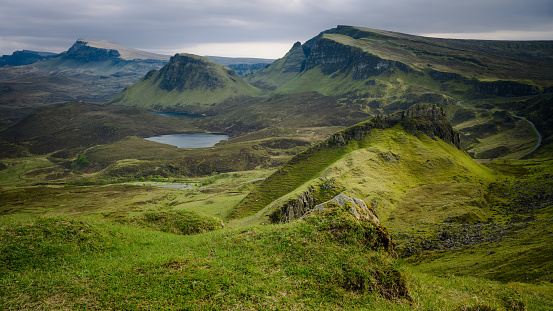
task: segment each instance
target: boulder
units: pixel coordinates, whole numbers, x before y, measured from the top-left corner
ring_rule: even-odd
[[[328,201],[320,204],[314,207],[312,211],[324,210],[326,205],[327,205],[331,202],[336,203],[342,207],[346,207],[346,202],[350,202],[350,207],[349,211],[356,219],[371,222],[377,225],[381,225],[378,218],[376,214],[372,208],[368,207],[366,203],[361,199],[349,197],[341,194]]]

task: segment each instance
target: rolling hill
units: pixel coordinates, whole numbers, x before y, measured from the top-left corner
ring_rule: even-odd
[[[267,67],[235,80],[242,86],[238,91],[234,85],[211,88],[213,81],[204,77],[193,77],[183,71],[174,79],[188,82],[176,88],[152,87],[160,79],[158,74],[148,76],[110,102],[122,102],[161,109],[208,114],[213,118],[202,120],[202,127],[235,135],[240,135],[277,126],[296,128],[322,125],[321,119],[334,125],[348,127],[372,116],[397,112],[418,103],[431,103],[446,108],[450,122],[461,107],[457,103],[484,99],[488,100],[488,110],[482,114],[475,114],[471,123],[455,123],[463,133],[463,147],[470,149],[472,156],[482,158],[513,157],[528,149],[535,135],[527,123],[510,121],[520,110],[506,109],[506,105],[498,105],[493,101],[523,97],[529,99],[551,93],[553,85],[553,41],[501,41],[438,39],[351,26],[339,26],[323,32],[304,43],[297,42],[283,58],[277,60]],[[492,149],[484,141],[490,135],[477,132],[484,128],[506,129],[512,132],[496,138]],[[513,139],[513,132],[524,133],[513,146],[507,146],[506,140]],[[198,91],[202,88],[209,90],[205,103],[198,99]],[[506,111],[511,116],[492,120],[488,116]],[[243,92],[249,83],[257,91]],[[228,80],[219,77],[217,72],[212,79]],[[537,130],[546,130],[540,125]]]
[[[189,105],[194,106],[203,106],[221,102],[227,99],[236,97],[258,95],[258,89],[242,81],[234,71],[205,58],[190,54],[177,54],[170,59],[169,63],[159,70],[150,72],[142,79],[133,85],[128,87],[108,103],[113,104],[119,104],[149,107],[154,107],[158,109],[173,108]]]

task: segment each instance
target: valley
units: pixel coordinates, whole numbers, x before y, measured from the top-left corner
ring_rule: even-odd
[[[207,58],[185,53],[163,58],[100,40],[81,39],[67,52],[27,65],[0,67],[1,84],[0,185],[0,307],[10,310],[47,309],[156,309],[179,310],[233,309],[476,310],[553,310],[553,153],[553,92],[553,42],[436,39],[358,27],[337,26],[293,47],[279,60]],[[174,146],[149,139],[163,135],[221,135],[208,145]],[[105,92],[83,86],[84,75],[106,87]],[[135,67],[137,58],[138,54],[146,61]]]

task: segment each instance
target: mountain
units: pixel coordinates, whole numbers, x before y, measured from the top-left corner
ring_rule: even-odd
[[[53,57],[58,54],[47,52],[42,52],[26,50],[16,51],[11,54],[13,55],[3,55],[0,59],[0,67],[7,66],[19,66],[31,64],[39,61]]]
[[[466,99],[485,96],[513,96],[534,95],[550,90],[553,85],[553,76],[550,72],[553,67],[553,41],[496,41],[445,39],[431,38],[358,27],[339,26],[323,32],[303,44],[297,43],[284,58],[277,61],[267,68],[249,77],[248,81],[256,86],[288,93],[308,88],[327,94],[349,91],[362,92],[369,92],[372,101],[379,100],[383,102],[386,97],[376,94],[375,86],[382,85],[390,90],[383,90],[385,95],[398,88],[393,84],[405,86],[420,86],[430,90]]]
[[[97,103],[103,103],[112,98],[126,86],[137,81],[145,75],[149,70],[161,68],[170,57],[142,51],[106,41],[85,39],[81,38],[67,51],[32,64],[20,66],[6,66],[0,68],[0,100],[2,112],[0,116],[0,128],[9,126],[29,112],[32,108],[46,104],[73,101],[83,101]]]
[[[233,69],[237,75],[242,76],[246,74],[251,73],[266,67],[275,61],[274,59],[250,58],[233,58],[229,57],[209,56],[204,56],[207,58],[217,63],[227,67]]]
[[[475,157],[486,159],[498,157],[515,158],[529,150],[535,135],[528,123],[516,118],[523,111],[495,101],[512,100],[521,97],[531,98],[551,93],[553,89],[553,41],[504,41],[439,39],[366,28],[347,26],[339,26],[323,32],[304,43],[296,42],[286,55],[265,68],[244,76],[244,81],[260,91],[247,93],[251,98],[232,101],[232,96],[219,96],[225,87],[218,88],[217,94],[209,93],[209,99],[202,102],[194,88],[172,89],[170,99],[164,99],[159,103],[158,89],[134,87],[132,101],[139,105],[164,109],[203,113],[214,117],[203,121],[205,127],[213,131],[225,131],[233,136],[279,125],[294,128],[322,125],[321,120],[332,120],[332,125],[348,127],[372,116],[392,113],[406,109],[417,103],[431,103],[446,108],[450,119],[463,133],[462,145]],[[486,99],[486,109],[467,119],[460,116],[468,114],[460,111],[472,107],[467,102]],[[192,75],[183,73],[181,77],[174,76],[194,86]],[[498,112],[493,120],[488,117],[498,109],[506,111],[503,118]],[[121,94],[111,103],[115,103],[127,95]],[[517,140],[513,146],[508,144],[511,139]],[[229,88],[226,94],[236,92]],[[197,86],[206,83],[198,80]],[[468,105],[458,105],[463,101]]]
[[[74,75],[80,73],[96,75],[112,75],[121,77],[129,75],[143,75],[150,70],[159,68],[167,62],[169,56],[161,55],[147,52],[127,47],[111,42],[103,40],[95,40],[80,38],[73,45],[69,50],[50,60],[39,64],[39,68],[48,70],[54,74]],[[66,72],[67,68],[74,72]]]
[[[219,103],[230,98],[258,95],[258,89],[246,83],[232,70],[216,63],[206,58],[190,54],[181,53],[174,55],[164,67],[159,70],[151,71],[142,79],[133,85],[128,87],[109,103],[161,108],[171,108],[190,105],[197,106],[210,105],[214,103]]]

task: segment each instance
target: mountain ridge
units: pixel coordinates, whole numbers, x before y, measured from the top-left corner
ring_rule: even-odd
[[[151,71],[138,82],[128,87],[109,102],[109,104],[115,104],[136,105],[148,107],[156,107],[161,109],[169,107],[192,105],[201,106],[220,102],[227,99],[242,96],[252,96],[258,93],[256,88],[246,83],[232,70],[204,57],[185,53],[178,53],[171,57],[170,61],[159,70]]]

